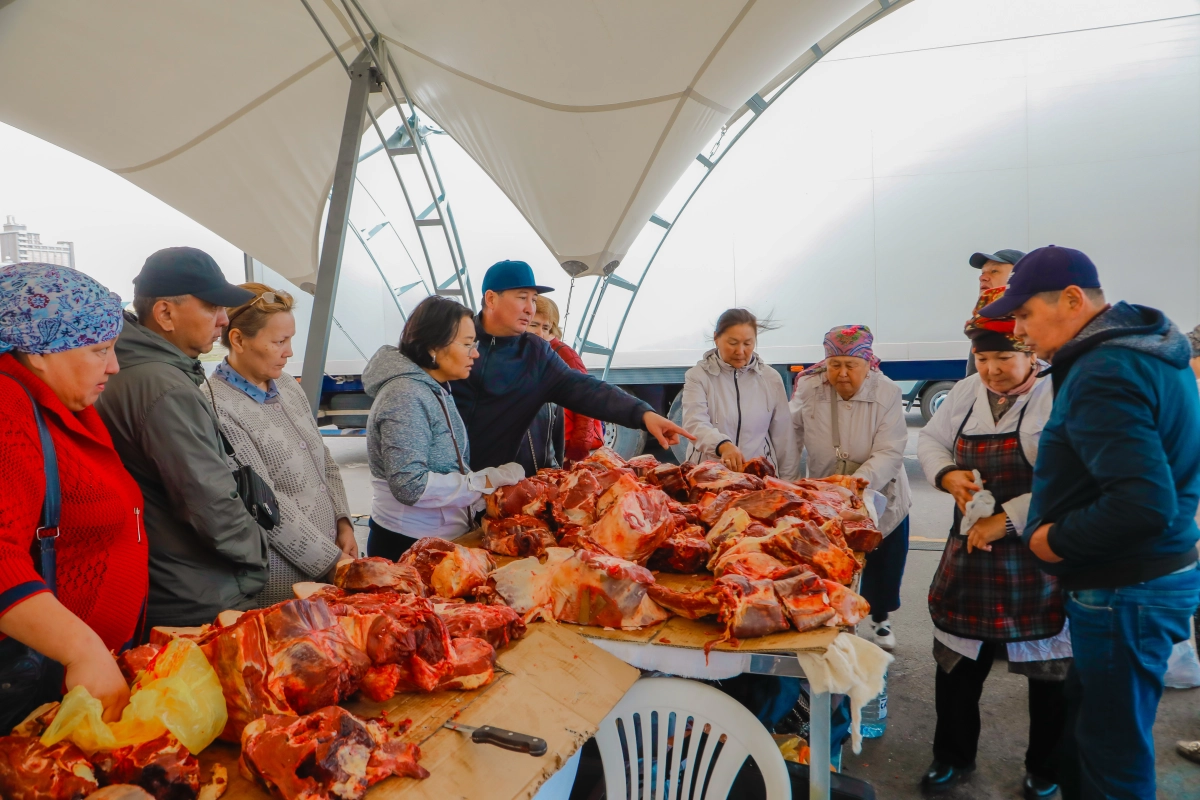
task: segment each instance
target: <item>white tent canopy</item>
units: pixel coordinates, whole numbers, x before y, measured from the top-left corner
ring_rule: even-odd
[[[601,4],[577,0],[359,0],[382,35],[415,105],[445,128],[513,201],[561,264],[572,273],[601,274],[613,270],[660,202],[697,153],[756,92],[776,85],[829,41],[892,4],[885,0],[617,0]],[[349,83],[344,70],[300,0],[175,2],[132,0],[80,3],[63,0],[0,0],[0,119],[112,170],[209,228],[297,284],[315,280],[322,217],[332,181]],[[364,47],[341,2],[312,0],[312,6],[348,61]],[[390,103],[385,93],[370,96],[376,114]]]

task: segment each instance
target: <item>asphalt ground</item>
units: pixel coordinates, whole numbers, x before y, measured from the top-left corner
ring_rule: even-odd
[[[910,439],[904,462],[912,485],[911,546],[902,588],[902,607],[891,615],[897,642],[889,675],[888,729],[880,739],[866,740],[859,756],[845,748],[843,772],[871,782],[880,800],[899,800],[924,797],[918,781],[932,758],[931,745],[935,722],[934,699],[935,664],[932,655],[932,625],[926,605],[926,593],[940,557],[950,523],[952,503],[949,497],[928,485],[916,459],[916,438],[922,422],[919,413],[909,414]],[[976,771],[968,783],[939,796],[948,800],[988,800],[1021,797],[1024,754],[1028,736],[1027,679],[1008,673],[1006,662],[997,660],[987,681],[981,701],[982,730]],[[1180,758],[1173,749],[1178,739],[1200,739],[1200,690],[1167,690],[1162,700],[1155,728],[1159,797],[1174,800],[1200,799],[1200,767]],[[327,442],[342,471],[351,513],[364,515],[363,525],[357,528],[364,552],[366,540],[365,516],[370,510],[371,491],[364,438],[326,438]]]

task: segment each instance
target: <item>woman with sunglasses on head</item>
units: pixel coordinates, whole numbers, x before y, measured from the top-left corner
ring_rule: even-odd
[[[406,321],[398,348],[386,345],[376,352],[363,371],[364,389],[374,400],[368,420],[367,443],[373,491],[368,554],[395,560],[423,537],[456,538],[471,528],[473,512],[483,497],[501,486],[515,484],[525,477],[521,465],[509,463],[475,472],[469,472],[469,445],[464,424],[448,391],[450,381],[466,379],[479,355],[471,310],[446,297],[432,296],[420,302]]]
[[[201,391],[213,403],[222,433],[232,446],[238,463],[250,466],[273,490],[279,506],[281,522],[266,534],[270,544],[268,583],[255,599],[260,608],[293,598],[292,584],[327,577],[340,560],[357,557],[358,550],[339,468],[324,444],[299,383],[283,370],[293,353],[291,343],[296,331],[292,296],[261,283],[253,282],[240,285],[255,294],[248,302],[227,309],[229,324],[221,335],[228,354]]]

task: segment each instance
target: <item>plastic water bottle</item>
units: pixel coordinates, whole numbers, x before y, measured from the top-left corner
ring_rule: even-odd
[[[880,694],[867,703],[862,709],[861,716],[861,730],[863,738],[877,738],[883,735],[887,726],[887,687],[888,677],[886,669],[883,678],[883,687]]]

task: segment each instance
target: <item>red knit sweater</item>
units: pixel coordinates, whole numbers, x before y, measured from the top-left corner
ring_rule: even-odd
[[[96,632],[110,649],[118,650],[133,638],[140,622],[148,587],[148,548],[141,520],[143,505],[140,489],[123,466],[94,407],[72,414],[43,382],[25,368],[10,354],[0,355],[0,370],[16,377],[37,400],[56,447],[62,498],[60,535],[56,542],[58,599]],[[46,489],[41,448],[28,396],[10,379],[0,375],[0,516],[0,616],[27,598],[48,590],[34,566],[35,534]]]

